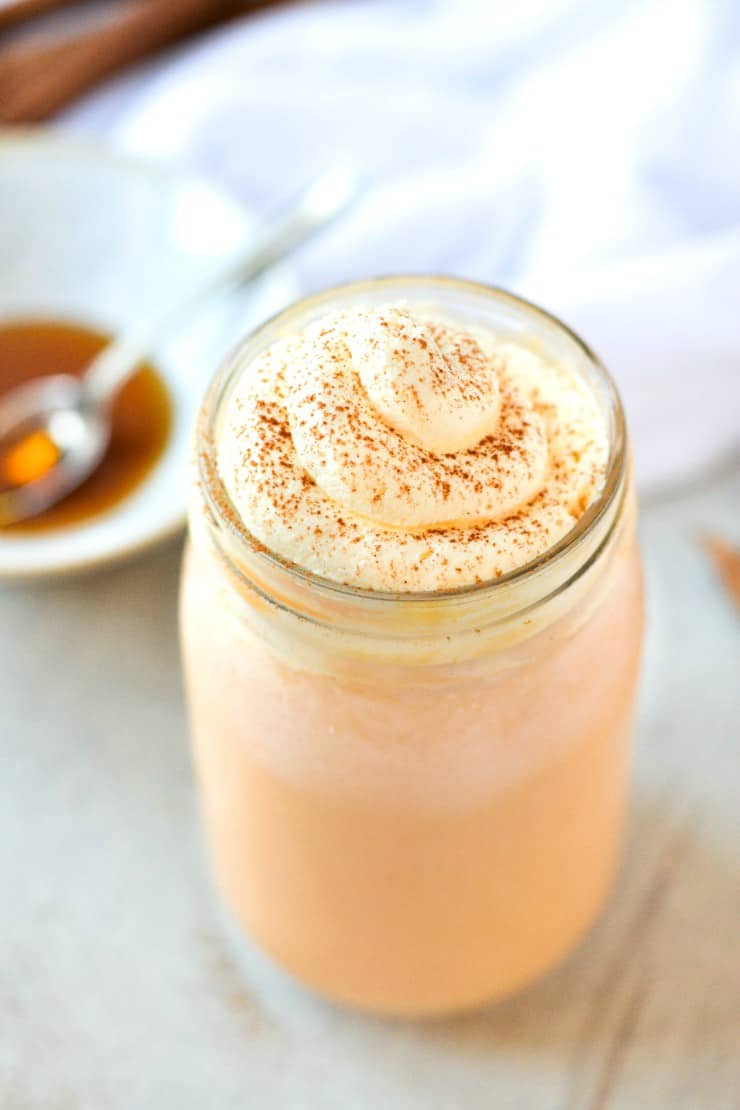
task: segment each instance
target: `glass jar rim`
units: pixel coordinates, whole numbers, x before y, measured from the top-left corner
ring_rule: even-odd
[[[196,427],[196,455],[199,484],[209,516],[227,530],[230,539],[247,554],[263,562],[266,570],[288,575],[291,580],[330,600],[361,603],[377,607],[382,603],[407,606],[435,603],[455,603],[499,597],[524,581],[531,582],[543,571],[551,571],[578,546],[579,542],[602,524],[622,493],[627,462],[626,424],[622,403],[614,380],[597,355],[580,336],[553,314],[522,297],[496,286],[451,276],[402,274],[390,275],[336,285],[291,303],[245,336],[225,359],[207,390]],[[491,299],[534,318],[566,337],[587,361],[606,398],[609,417],[609,452],[603,485],[597,497],[562,538],[538,556],[500,577],[444,590],[422,591],[383,591],[343,584],[316,574],[269,549],[249,531],[232,502],[218,469],[215,427],[222,404],[237,375],[241,373],[264,334],[280,328],[284,333],[292,320],[329,306],[340,297],[375,293],[388,286],[442,290]],[[560,585],[565,588],[574,575]]]

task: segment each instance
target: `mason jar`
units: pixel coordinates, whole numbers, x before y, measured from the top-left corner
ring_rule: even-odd
[[[334,999],[371,1010],[410,1015],[441,1013],[486,1003],[523,986],[561,959],[585,933],[605,899],[619,858],[643,620],[641,573],[635,530],[635,504],[622,406],[608,372],[584,343],[553,316],[501,290],[450,279],[392,278],[346,286],[300,301],[247,337],[210,385],[199,419],[188,545],[182,581],[181,620],[187,697],[203,817],[216,885],[244,934],[300,981]],[[391,302],[421,305],[511,338],[526,338],[579,375],[603,411],[609,437],[607,470],[600,492],[566,536],[538,558],[493,581],[435,593],[385,593],[339,585],[286,562],[255,540],[233,507],[218,471],[216,454],[224,410],[234,383],[265,348],[334,308]]]

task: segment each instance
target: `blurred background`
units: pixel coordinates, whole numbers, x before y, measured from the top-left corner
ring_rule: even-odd
[[[740,754],[740,6],[733,0],[543,0],[344,0],[261,3],[209,0],[0,0],[0,377],[11,340],[1,323],[20,315],[75,319],[109,335],[249,244],[255,228],[329,166],[347,166],[363,180],[363,192],[340,219],[256,284],[220,304],[152,356],[172,404],[161,448],[133,493],[97,517],[32,534],[0,534],[0,874],[0,1105],[11,1107],[288,1107],[737,1108],[740,1088]],[[221,937],[200,852],[177,656],[176,599],[185,499],[184,456],[194,409],[220,358],[238,336],[297,295],[349,279],[394,272],[445,273],[501,285],[548,307],[581,333],[613,371],[625,401],[634,444],[648,582],[649,622],[628,856],[607,916],[578,954],[545,983],[487,1014],[431,1026],[390,1026],[332,1010],[303,995],[257,961],[239,969]]]

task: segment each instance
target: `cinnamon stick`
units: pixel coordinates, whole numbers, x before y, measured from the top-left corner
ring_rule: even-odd
[[[740,549],[735,547],[716,535],[705,535],[703,539],[703,547],[709,557],[720,580],[724,586],[729,596],[740,609]]]
[[[23,22],[34,17],[71,4],[75,0],[8,0],[0,6],[0,30],[12,25]]]
[[[13,42],[0,50],[0,123],[34,122],[45,118],[105,78],[182,37],[221,20],[245,5],[231,0],[129,0],[114,7],[112,16],[103,24],[71,36],[27,43]]]

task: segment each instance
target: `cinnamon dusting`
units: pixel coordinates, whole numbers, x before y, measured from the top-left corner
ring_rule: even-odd
[[[275,344],[250,367],[232,398],[225,436],[219,447],[219,470],[250,531],[283,557],[321,575],[347,584],[382,589],[439,589],[496,578],[540,554],[559,540],[585,511],[603,481],[607,437],[597,404],[565,368],[549,364],[518,345],[489,338],[487,344],[440,321],[406,323],[390,312],[382,314],[364,349],[350,328],[360,314],[362,328],[374,310],[331,316],[302,335]],[[378,335],[394,335],[390,357],[396,362],[403,418],[423,409],[429,388],[436,406],[449,404],[449,414],[481,400],[484,374],[496,373],[498,407],[492,429],[467,448],[449,453],[429,450],[390,422],[360,381],[357,350],[380,350]],[[428,375],[424,393],[412,373],[419,364]],[[560,397],[567,401],[568,422],[560,418]],[[414,360],[436,351],[428,363]]]

